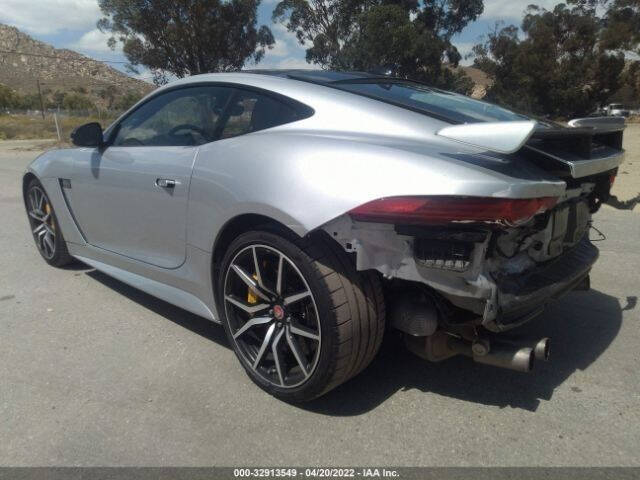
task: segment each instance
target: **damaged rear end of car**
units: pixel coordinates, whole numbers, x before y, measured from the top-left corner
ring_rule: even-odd
[[[543,172],[556,182],[551,190],[548,181],[538,189],[535,180],[529,180],[526,197],[508,187],[480,196],[459,191],[454,195],[430,194],[381,197],[358,206],[321,227],[348,252],[352,254],[358,270],[376,270],[383,276],[387,309],[387,324],[402,332],[407,348],[429,361],[440,361],[456,355],[465,355],[477,362],[524,372],[532,371],[536,360],[549,360],[550,342],[546,337],[514,340],[504,333],[538,316],[550,302],[573,290],[590,288],[589,273],[598,257],[598,250],[589,238],[593,215],[607,199],[623,156],[622,143],[624,119],[576,119],[567,126],[533,122],[503,122],[462,124],[440,129],[437,135],[448,140],[480,149],[477,156],[491,158],[508,166],[495,172],[503,182],[509,177],[509,165],[525,165]],[[514,178],[514,185],[522,179]]]

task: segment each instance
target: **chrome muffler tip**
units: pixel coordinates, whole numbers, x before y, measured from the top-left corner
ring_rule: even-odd
[[[549,361],[550,351],[550,340],[548,337],[544,337],[535,344],[533,348],[534,353],[537,360],[545,361]]]
[[[473,346],[469,344],[461,339],[451,337],[447,345],[453,352],[471,357],[477,363],[479,363],[526,373],[532,371],[534,367],[536,357],[533,348],[507,344],[509,343],[493,342],[489,343],[489,350],[485,352],[480,352],[477,343]]]
[[[475,362],[526,373],[531,372],[534,367],[536,357],[533,349],[528,347],[516,348],[501,344],[491,344],[491,350],[489,354],[482,356],[473,355],[473,359]]]

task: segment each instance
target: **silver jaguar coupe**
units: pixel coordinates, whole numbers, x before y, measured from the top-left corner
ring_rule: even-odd
[[[22,180],[25,203],[37,249],[48,264],[59,267],[76,259],[145,292],[223,325],[239,361],[256,384],[281,399],[296,402],[316,398],[361,372],[376,354],[386,331],[397,331],[412,352],[437,362],[462,353],[477,362],[522,371],[531,371],[535,361],[548,359],[549,339],[506,340],[505,332],[539,315],[550,301],[573,289],[589,289],[589,272],[599,254],[588,238],[592,215],[606,199],[622,158],[623,118],[574,119],[567,126],[533,119],[493,105],[403,79],[354,72],[290,70],[209,74],[176,81],[151,93],[105,130],[96,122],[77,128],[71,136],[76,148],[48,151],[32,162]]]

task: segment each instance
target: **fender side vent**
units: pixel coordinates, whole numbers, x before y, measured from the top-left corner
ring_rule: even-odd
[[[88,243],[87,239],[76,218],[74,214],[69,196],[72,195],[71,187],[71,183],[69,179],[60,178],[59,181],[63,198],[72,220],[85,243]]]

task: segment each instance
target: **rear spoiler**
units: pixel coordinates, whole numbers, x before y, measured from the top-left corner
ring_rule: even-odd
[[[567,123],[569,127],[540,125],[534,121],[496,122],[467,124],[448,126],[438,131],[437,135],[465,144],[495,152],[509,154],[522,150],[522,154],[549,170],[563,176],[579,178],[612,170],[618,167],[622,161],[624,153],[622,144],[625,121],[623,117],[590,117],[574,119]]]
[[[581,178],[613,170],[621,164],[624,156],[623,143],[623,133],[626,125],[624,117],[589,117],[574,119],[568,122],[569,128],[546,128],[539,129],[534,133],[524,149],[536,153],[532,160],[545,165],[547,169],[551,168],[559,173],[565,172],[574,178]]]
[[[516,121],[512,122],[496,122],[465,124],[445,127],[438,131],[437,135],[462,143],[496,152],[509,154],[520,150],[529,139],[536,129],[537,122],[533,121]]]
[[[625,117],[609,116],[607,117],[591,117],[574,119],[569,121],[568,125],[573,128],[585,128],[583,127],[591,128],[596,133],[603,133],[623,131],[626,128]]]

